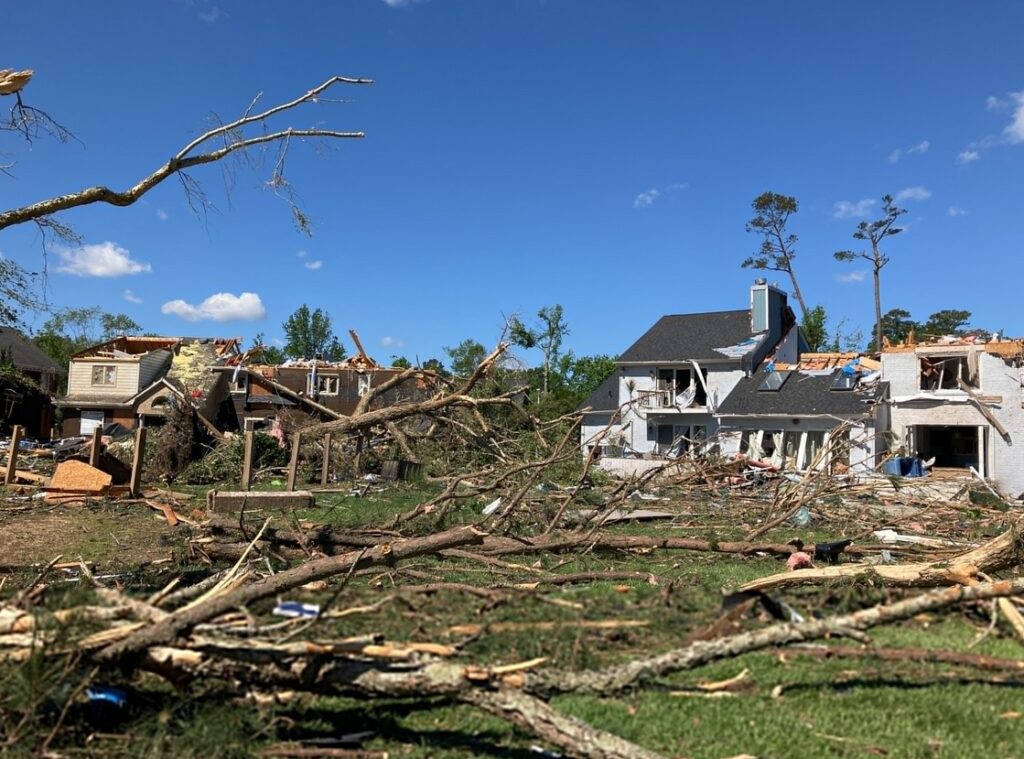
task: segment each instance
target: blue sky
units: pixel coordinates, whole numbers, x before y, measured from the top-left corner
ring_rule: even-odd
[[[208,127],[210,114],[236,118],[259,91],[266,105],[291,99],[334,74],[373,78],[375,85],[338,90],[345,101],[294,112],[279,125],[364,130],[365,140],[292,147],[286,170],[315,226],[312,238],[295,232],[286,206],[263,187],[270,167],[226,176],[215,166],[194,171],[218,211],[196,219],[176,181],[163,183],[132,208],[89,206],[63,215],[85,241],[82,250],[52,245],[44,259],[40,236],[32,225],[0,231],[0,252],[33,270],[47,264],[48,297],[55,306],[91,306],[129,314],[149,332],[282,338],[281,322],[302,303],[326,309],[351,353],[347,330],[355,327],[374,356],[432,357],[469,336],[491,346],[506,316],[561,302],[571,328],[566,346],[578,354],[619,353],[663,314],[744,308],[754,273],[738,265],[759,243],[744,231],[752,199],[766,189],[796,196],[802,206],[790,225],[800,237],[794,264],[806,298],[868,335],[873,317],[871,277],[865,266],[834,262],[833,251],[851,247],[856,223],[877,213],[883,193],[901,197],[908,229],[887,245],[893,262],[883,271],[883,310],[901,306],[921,320],[940,308],[967,308],[975,326],[1024,336],[1020,299],[1024,234],[1024,4],[1015,2],[707,3],[584,0],[365,0],[281,3],[223,0],[152,0],[143,2],[9,4],[2,67],[36,69],[24,97],[71,128],[81,143],[39,139],[30,146],[0,132],[0,151],[13,176],[0,176],[0,203],[5,209],[98,183],[127,188]]]

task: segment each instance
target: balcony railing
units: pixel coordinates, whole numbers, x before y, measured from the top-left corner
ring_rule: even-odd
[[[705,405],[697,402],[696,391],[692,386],[681,391],[677,391],[674,385],[670,383],[658,383],[658,387],[653,390],[637,390],[636,394],[638,406],[642,409],[659,409],[663,410],[687,408],[696,405]]]

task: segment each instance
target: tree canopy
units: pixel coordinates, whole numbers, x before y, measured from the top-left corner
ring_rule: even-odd
[[[740,265],[744,268],[784,272],[789,276],[793,289],[793,293],[805,318],[808,314],[808,308],[799,287],[793,265],[793,260],[796,256],[795,246],[799,237],[789,231],[787,225],[790,216],[799,210],[797,198],[768,191],[755,198],[751,205],[756,214],[746,225],[746,231],[757,234],[762,237],[762,243],[757,253],[745,259]]]
[[[286,341],[283,351],[287,357],[312,359],[318,356],[324,360],[337,361],[344,359],[346,355],[345,349],[333,331],[331,318],[328,313],[319,308],[312,311],[304,303],[282,324]]]

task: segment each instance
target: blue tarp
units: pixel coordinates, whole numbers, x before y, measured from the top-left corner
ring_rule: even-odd
[[[922,460],[916,457],[896,457],[883,463],[883,471],[886,475],[909,477],[921,477],[925,476]]]

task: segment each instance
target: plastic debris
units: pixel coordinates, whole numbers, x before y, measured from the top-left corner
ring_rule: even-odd
[[[291,601],[282,601],[277,604],[273,610],[273,615],[294,618],[315,618],[319,616],[320,608],[319,604],[309,604]]]
[[[486,515],[490,515],[496,512],[501,506],[502,498],[500,497],[493,501],[483,508],[482,514]]]

